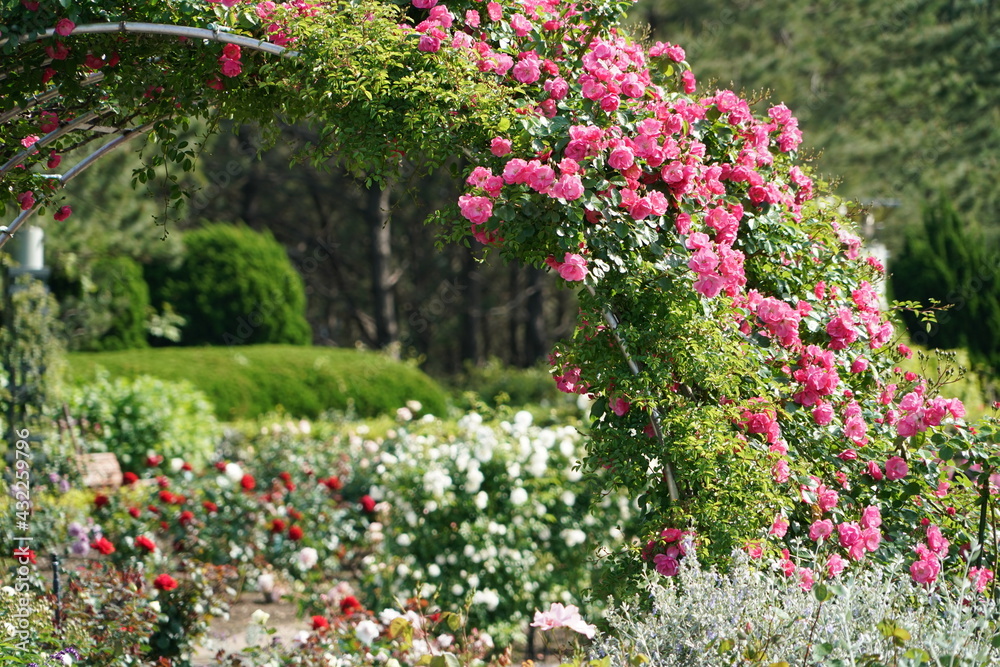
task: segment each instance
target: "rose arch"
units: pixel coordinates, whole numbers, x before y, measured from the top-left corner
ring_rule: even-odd
[[[992,441],[996,423],[967,426],[961,401],[939,397],[940,386],[898,366],[911,353],[898,337],[876,291],[885,268],[860,254],[860,242],[796,152],[802,137],[791,110],[720,90],[700,92],[680,46],[637,42],[620,25],[624,2],[549,0],[413,0],[412,6],[365,0],[250,2],[70,0],[57,4],[7,0],[0,37],[4,63],[0,72],[0,203],[4,221],[1,246],[31,214],[52,212],[51,234],[72,210],[62,199],[61,186],[114,147],[146,132],[157,141],[161,166],[188,169],[197,154],[176,136],[191,118],[273,126],[275,121],[311,123],[319,132],[303,158],[337,157],[347,168],[377,183],[409,159],[429,168],[454,159],[465,169],[467,192],[434,218],[453,241],[470,234],[506,257],[550,268],[581,291],[576,333],[551,353],[552,373],[561,390],[594,397],[584,471],[630,493],[642,511],[642,527],[615,565],[628,575],[646,566],[672,575],[684,553],[678,538],[688,532],[705,554],[721,562],[735,547],[778,561],[786,573],[807,583],[863,561],[905,556],[915,577],[930,578],[973,557],[977,567],[994,566],[986,525],[993,503],[989,478],[1000,462]],[[95,141],[101,146],[67,171],[59,172],[62,153]]]

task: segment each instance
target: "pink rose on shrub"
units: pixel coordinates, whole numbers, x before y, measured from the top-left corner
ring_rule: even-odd
[[[441,40],[435,37],[428,35],[422,35],[419,40],[417,49],[423,52],[434,53],[440,49],[441,44]]]
[[[828,519],[824,520],[817,520],[810,526],[809,535],[810,539],[817,541],[829,537],[833,531],[833,524],[831,520]]]
[[[817,498],[817,503],[822,512],[827,512],[837,506],[839,496],[835,490],[826,488],[824,485],[820,485],[816,492]]]
[[[832,420],[834,413],[833,407],[829,403],[823,402],[817,403],[812,412],[813,420],[819,425],[824,426],[829,424]]]
[[[233,60],[224,60],[222,63],[220,72],[227,77],[236,77],[242,72],[242,65],[239,61]]]
[[[989,581],[991,581],[994,577],[993,572],[988,568],[971,567],[969,571],[969,578],[977,592],[982,593],[985,589]]]
[[[772,466],[772,477],[776,483],[786,483],[790,477],[790,468],[787,460],[781,459]]]
[[[847,549],[856,544],[861,540],[862,532],[859,526],[855,523],[842,523],[837,526],[840,547]]]
[[[67,18],[63,18],[58,21],[55,26],[55,33],[61,36],[67,36],[72,33],[76,26],[74,22]]]
[[[770,529],[769,534],[780,538],[784,537],[787,532],[789,525],[789,523],[784,516],[779,515],[774,520]]]
[[[63,221],[67,219],[72,214],[72,210],[70,206],[64,205],[57,210],[53,215],[53,219],[57,221]]]
[[[32,191],[28,191],[21,193],[16,197],[21,210],[29,210],[35,206],[35,198]]]
[[[881,468],[877,462],[873,461],[868,461],[866,468],[866,474],[872,477],[874,480],[879,481],[883,479],[883,473]]]
[[[849,562],[847,561],[837,554],[832,554],[827,561],[827,573],[829,578],[834,578],[845,570]]]
[[[902,479],[908,474],[908,465],[901,457],[895,456],[886,461],[885,468],[885,475],[888,480],[895,481]]]
[[[566,252],[564,262],[559,266],[557,270],[559,274],[564,280],[571,281],[583,281],[588,272],[586,259],[580,255]]]
[[[663,554],[657,554],[654,558],[655,569],[661,574],[665,576],[676,576],[679,570],[679,562],[675,559]]]
[[[461,215],[475,224],[481,224],[486,222],[492,216],[492,202],[487,197],[477,196],[463,195],[459,197],[459,206]]]
[[[937,578],[940,571],[940,565],[936,559],[920,559],[911,564],[910,569],[912,579],[917,583],[926,585],[934,582]]]
[[[875,506],[868,506],[863,510],[860,522],[860,526],[864,529],[877,528],[881,525],[882,520],[879,508]]]
[[[799,584],[801,589],[805,591],[810,591],[814,584],[814,572],[809,568],[801,568],[799,571]]]

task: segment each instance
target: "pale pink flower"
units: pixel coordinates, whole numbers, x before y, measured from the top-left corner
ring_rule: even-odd
[[[493,204],[487,197],[466,195],[461,195],[458,200],[460,211],[463,217],[469,220],[475,224],[481,224],[486,222],[491,217]]]
[[[852,522],[848,523],[844,522],[837,526],[839,541],[841,547],[847,549],[856,544],[862,539],[862,532],[858,524]]]
[[[908,465],[901,457],[895,456],[887,460],[885,466],[885,475],[888,480],[893,481],[903,479],[908,473]]]
[[[882,520],[879,508],[875,506],[868,506],[863,510],[860,522],[860,525],[862,529],[877,528],[881,525]]]
[[[596,626],[588,624],[581,617],[578,608],[574,605],[565,606],[560,603],[552,603],[546,612],[535,611],[532,627],[536,627],[543,631],[561,627],[565,627],[592,639],[596,633]]]
[[[665,576],[676,576],[679,570],[679,564],[677,559],[664,554],[657,554],[654,558],[655,569],[661,574]]]
[[[779,515],[774,520],[770,529],[769,534],[780,538],[784,537],[787,532],[789,525],[788,520],[783,516]]]

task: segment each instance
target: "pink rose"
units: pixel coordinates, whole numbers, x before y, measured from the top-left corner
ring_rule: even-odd
[[[860,522],[860,526],[864,529],[877,528],[881,525],[882,521],[879,508],[875,506],[868,506],[863,510]]]
[[[492,216],[492,202],[486,197],[479,196],[461,195],[458,200],[460,211],[463,217],[469,220],[475,224],[481,224],[486,222]]]
[[[242,66],[240,62],[235,60],[226,60],[222,62],[221,68],[221,72],[224,76],[231,77],[238,76],[242,70]]]
[[[940,570],[940,565],[936,559],[920,559],[911,564],[910,570],[912,579],[917,583],[926,585],[932,583],[936,580]]]
[[[828,403],[821,402],[817,403],[812,412],[813,420],[819,425],[824,426],[829,424],[832,420],[834,413],[833,407]]]
[[[630,409],[630,402],[620,396],[614,398],[611,403],[612,411],[618,416],[624,416]]]
[[[786,483],[790,477],[790,469],[787,460],[781,459],[772,466],[772,474],[773,478],[776,483]]]
[[[428,35],[422,35],[418,43],[418,50],[423,52],[434,53],[440,49],[441,44],[441,40],[435,37]]]
[[[539,62],[535,59],[527,58],[515,64],[512,70],[512,75],[515,80],[521,83],[528,84],[536,82],[540,77],[540,73]]]
[[[413,6],[418,9],[430,9],[436,5],[438,0],[413,0]]]
[[[635,160],[635,156],[632,150],[626,146],[619,146],[610,152],[608,159],[607,164],[614,169],[622,170],[627,169],[633,165]]]
[[[831,510],[837,505],[839,497],[838,493],[834,490],[825,488],[822,484],[817,490],[817,503],[822,512],[826,512]]]
[[[785,517],[779,515],[774,520],[770,529],[769,534],[780,538],[784,537],[787,532],[789,525],[789,523]]]
[[[893,481],[903,479],[908,473],[908,465],[901,457],[895,456],[886,461],[885,468],[885,475],[888,480]]]
[[[679,564],[677,560],[663,554],[657,554],[654,558],[655,569],[661,574],[665,576],[677,576],[679,569]]]
[[[827,519],[828,520],[817,520],[810,526],[809,535],[812,540],[817,541],[829,537],[833,531],[833,525],[832,521]]]
[[[866,551],[873,552],[877,550],[881,542],[882,536],[878,528],[872,527],[864,530],[861,537],[861,543]]]
[[[860,527],[855,523],[845,523],[837,525],[840,547],[847,549],[856,544],[861,540],[862,533]]]
[[[683,535],[683,531],[677,528],[667,528],[662,531],[661,532],[660,536],[663,541],[669,543],[679,541]]]
[[[32,191],[27,191],[17,195],[17,200],[20,206],[21,210],[29,210],[35,206],[35,199]]]
[[[70,206],[64,205],[56,211],[53,215],[53,219],[57,221],[63,221],[67,219],[72,214],[72,210]]]
[[[494,156],[501,157],[510,153],[512,149],[512,142],[506,138],[496,137],[491,140],[491,151]]]
[[[883,479],[883,473],[878,463],[874,461],[868,461],[866,468],[866,473],[874,479],[874,480],[879,481]]]
[[[814,584],[814,572],[809,568],[801,568],[798,573],[800,580],[799,584],[801,589],[805,591],[810,591]]]
[[[829,578],[834,578],[844,571],[847,566],[848,562],[839,555],[837,554],[832,554],[827,561],[827,572]]]
[[[991,581],[994,577],[993,572],[987,568],[971,567],[969,571],[969,578],[972,582],[977,592],[982,593],[985,589],[989,581]]]
[[[563,174],[557,182],[553,184],[552,188],[549,194],[553,197],[560,198],[570,201],[578,199],[583,195],[584,190],[581,178],[576,174]]]
[[[588,272],[586,259],[579,255],[566,252],[564,261],[557,269],[560,276],[567,281],[583,281]]]
[[[67,36],[72,33],[76,26],[74,22],[67,18],[63,18],[58,21],[55,26],[55,33],[61,36]]]

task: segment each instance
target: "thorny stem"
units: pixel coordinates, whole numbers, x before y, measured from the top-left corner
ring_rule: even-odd
[[[803,664],[806,664],[810,655],[813,644],[813,638],[822,608],[825,603],[825,600],[820,602],[816,610],[810,630],[807,642],[807,647],[805,655],[803,658]]]

